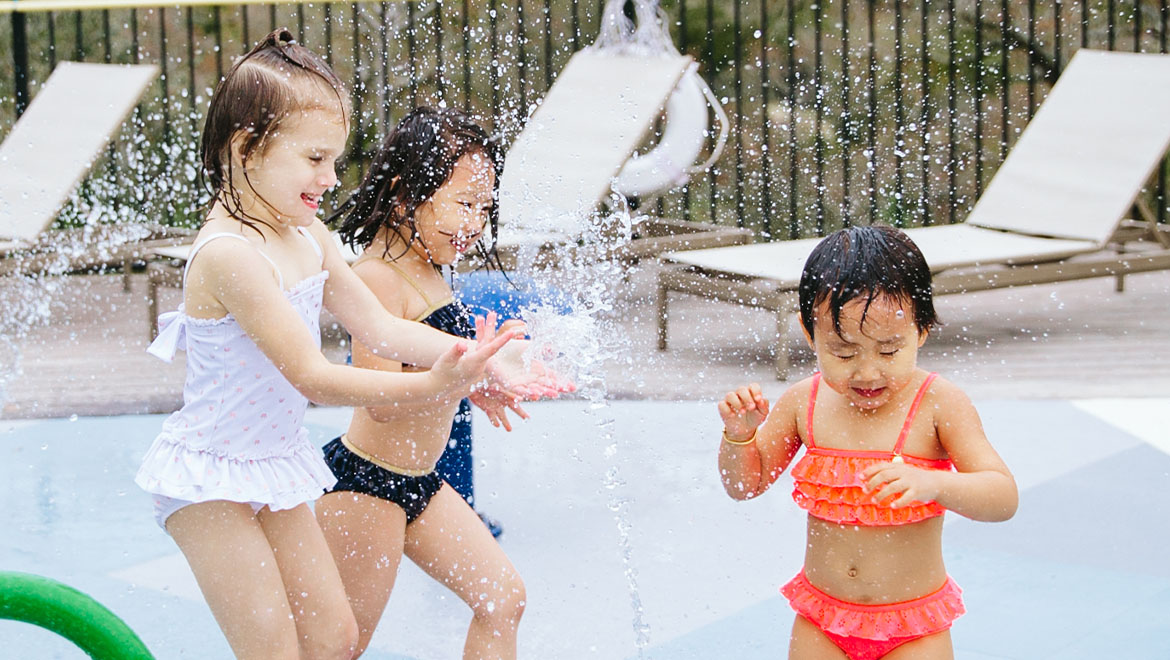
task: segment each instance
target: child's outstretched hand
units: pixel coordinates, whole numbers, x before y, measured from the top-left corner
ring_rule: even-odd
[[[576,391],[576,386],[572,381],[547,368],[543,363],[535,359],[525,361],[524,353],[532,345],[529,340],[518,339],[513,341],[492,360],[488,363],[487,370],[490,384],[503,392],[511,393],[528,400],[534,400],[542,398],[557,398],[561,393]],[[501,325],[499,332],[515,332],[521,337],[527,330],[524,322],[510,318]],[[494,328],[495,320],[493,312],[485,323],[487,327]],[[479,319],[477,319],[477,338],[479,335]]]
[[[474,388],[469,397],[471,403],[482,409],[488,417],[490,423],[497,428],[501,426],[507,431],[512,431],[511,423],[507,415],[509,409],[523,419],[529,419],[529,415],[520,405],[521,395],[506,391],[491,383]],[[526,335],[526,327],[522,321],[512,319],[504,321],[497,330],[495,327],[495,313],[490,313],[487,318],[476,317],[476,340],[480,343],[488,343],[500,334],[511,333],[517,338]]]
[[[729,440],[736,442],[749,440],[754,434],[758,426],[766,419],[769,409],[769,403],[763,396],[759,385],[755,383],[728,393],[723,400],[718,403],[718,409],[724,425],[724,433]]]
[[[481,334],[478,330],[484,323],[484,319],[477,317],[477,343],[474,348],[464,342],[458,342],[442,355],[432,366],[430,372],[440,383],[443,393],[457,394],[459,398],[467,395],[472,386],[484,380],[489,360],[496,355],[516,335],[511,331],[496,333],[483,333],[484,340],[478,340]],[[488,315],[494,328],[494,314]]]
[[[522,419],[529,419],[529,415],[520,405],[520,396],[505,392],[492,385],[487,385],[471,391],[469,398],[472,404],[480,408],[487,416],[490,423],[495,427],[502,427],[509,432],[513,430],[506,412],[510,409]]]
[[[935,472],[915,467],[895,460],[874,465],[862,471],[863,489],[871,494],[875,502],[882,503],[894,498],[888,505],[896,508],[909,505],[913,502],[929,502],[938,498],[939,490]]]

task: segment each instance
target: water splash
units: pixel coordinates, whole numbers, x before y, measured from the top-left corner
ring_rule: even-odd
[[[23,375],[22,362],[24,346],[31,331],[49,321],[52,315],[52,304],[65,284],[60,277],[50,277],[10,274],[0,279],[0,305],[5,311],[0,317],[0,418],[5,417],[5,407],[8,400],[9,388]]]
[[[536,347],[536,356],[558,372],[573,379],[580,395],[589,402],[588,414],[594,418],[605,459],[610,463],[602,478],[607,508],[613,512],[618,538],[618,550],[629,595],[638,658],[649,645],[651,629],[645,619],[631,539],[630,502],[623,494],[625,484],[618,463],[621,444],[606,382],[604,368],[610,361],[627,359],[631,349],[630,340],[615,317],[615,297],[628,273],[626,266],[612,258],[613,250],[630,241],[637,219],[630,212],[623,198],[616,196],[611,201],[612,212],[580,215],[567,224],[579,230],[574,239],[555,248],[555,258],[549,259],[536,248],[520,248],[517,257],[520,272],[532,273],[535,279],[553,285],[561,295],[551,303],[540,303],[524,308],[522,312]],[[565,218],[547,220],[549,226],[533,228],[538,233],[565,225]]]

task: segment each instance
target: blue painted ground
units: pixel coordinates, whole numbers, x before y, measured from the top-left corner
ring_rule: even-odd
[[[799,569],[803,520],[787,496],[788,484],[751,503],[734,503],[722,494],[713,465],[719,425],[709,403],[616,402],[596,411],[583,402],[548,402],[530,406],[533,419],[509,436],[477,420],[477,486],[483,509],[506,527],[502,544],[525,578],[530,600],[521,631],[521,657],[673,660],[722,658],[755,659],[783,657],[792,615],[775,588]],[[1126,401],[1124,420],[1109,407],[1059,401],[987,401],[979,404],[989,435],[1014,471],[1021,487],[1021,511],[1011,522],[991,525],[948,516],[944,545],[949,569],[964,590],[968,613],[954,625],[956,656],[959,660],[1123,658],[1137,660],[1170,659],[1170,496],[1170,456],[1154,446],[1166,437],[1157,422],[1134,426],[1135,416],[1164,420],[1167,400]],[[129,623],[159,658],[230,658],[230,653],[173,543],[152,521],[149,501],[131,482],[139,459],[161,423],[162,416],[127,416],[0,423],[0,568],[49,576],[89,593]],[[405,567],[367,659],[458,658],[468,615],[464,606],[410,565]],[[0,621],[0,656],[16,658],[84,658],[77,648],[30,625]],[[319,408],[310,412],[311,429],[321,443],[345,427],[346,412]],[[621,529],[628,529],[629,562],[623,559]],[[609,472],[620,482],[613,490],[602,486]],[[640,649],[635,624],[649,630]],[[612,441],[602,437],[604,428],[614,428]]]

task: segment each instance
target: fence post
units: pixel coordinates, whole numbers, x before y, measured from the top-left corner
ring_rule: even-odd
[[[18,11],[12,11],[12,33],[14,76],[15,108],[16,116],[19,118],[27,107],[29,102],[28,79],[28,68],[26,22],[25,13]]]

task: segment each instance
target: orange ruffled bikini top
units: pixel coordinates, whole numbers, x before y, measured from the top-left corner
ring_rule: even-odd
[[[795,484],[793,497],[798,506],[817,518],[836,523],[866,526],[900,525],[914,523],[944,514],[945,508],[935,502],[914,502],[898,508],[873,501],[872,494],[863,491],[861,473],[869,466],[887,461],[902,462],[927,469],[952,471],[954,465],[950,459],[932,460],[902,454],[902,449],[922,399],[937,373],[930,373],[917,392],[895,445],[892,451],[858,451],[816,447],[813,433],[813,415],[821,374],[813,377],[807,412],[806,452],[792,469]]]

